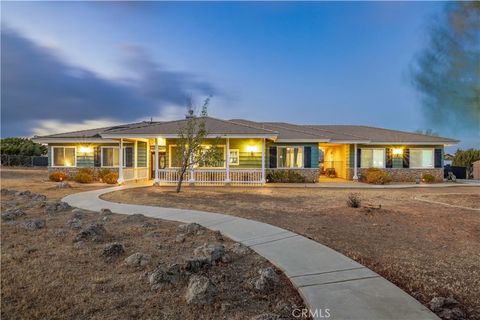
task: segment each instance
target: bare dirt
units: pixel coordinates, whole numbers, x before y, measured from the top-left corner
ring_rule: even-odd
[[[32,204],[27,198],[13,195],[4,195],[5,188],[14,188],[20,191],[29,190],[48,195],[49,200],[57,200],[66,194],[101,187],[92,185],[75,185],[71,188],[58,191],[54,183],[45,181],[45,172],[25,170],[7,172],[2,170],[2,212],[13,207],[23,210],[26,214],[13,221],[1,221],[1,316],[5,319],[247,319],[260,314],[271,313],[290,318],[293,307],[304,308],[302,299],[286,277],[279,270],[280,284],[270,293],[260,293],[251,288],[249,280],[258,276],[258,269],[265,267],[273,267],[269,262],[251,251],[244,255],[237,255],[229,249],[235,243],[227,238],[219,241],[214,233],[205,229],[199,234],[186,236],[184,242],[176,242],[178,223],[143,217],[138,221],[128,221],[125,215],[112,214],[104,221],[103,216],[96,212],[86,212],[81,220],[83,226],[96,222],[104,223],[107,234],[101,242],[86,242],[80,245],[75,245],[74,240],[79,231],[68,227],[67,223],[72,217],[71,209],[47,216],[41,204]],[[231,262],[223,262],[199,273],[208,277],[216,285],[218,293],[210,305],[190,305],[185,302],[186,280],[177,285],[158,290],[151,290],[147,276],[156,266],[176,263],[183,264],[187,258],[192,256],[194,249],[206,243],[222,243],[232,258]],[[105,244],[119,242],[125,246],[125,254],[109,262],[101,255]],[[126,264],[123,259],[136,252],[152,255],[152,261],[145,267],[133,267]],[[22,225],[25,221],[38,218],[44,220],[46,226],[38,230],[27,230]]]
[[[177,195],[171,187],[147,187],[116,192],[104,195],[103,199],[119,202],[192,209],[230,214],[265,222],[302,234],[330,247],[350,257],[385,277],[426,305],[435,296],[452,297],[460,302],[460,307],[469,319],[480,319],[480,212],[418,201],[413,197],[420,196],[474,208],[480,207],[480,187],[397,189],[361,189],[289,188],[224,188],[186,187]],[[362,208],[349,208],[346,204],[347,197],[351,192],[358,193],[362,202]]]

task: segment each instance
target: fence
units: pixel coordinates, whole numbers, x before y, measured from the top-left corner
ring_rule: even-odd
[[[15,155],[11,155],[1,154],[1,166],[9,166],[32,167],[48,167],[48,156],[31,156]]]

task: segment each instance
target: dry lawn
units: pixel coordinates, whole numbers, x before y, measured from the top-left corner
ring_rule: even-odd
[[[465,311],[469,319],[480,319],[480,212],[427,203],[413,199],[415,195],[475,208],[480,207],[480,188],[472,187],[409,189],[378,189],[360,190],[307,188],[185,188],[177,195],[172,188],[149,187],[115,192],[103,196],[112,201],[201,210],[224,213],[262,221],[288,229],[311,238],[336,250],[367,266],[399,286],[426,305],[435,296],[453,297],[459,301],[461,309]],[[351,191],[359,193],[363,207],[358,209],[346,207],[346,198]],[[382,207],[379,209],[368,209],[366,205]]]
[[[3,195],[1,200],[2,210],[14,206],[23,210],[26,214],[16,220],[14,224],[1,221],[1,315],[3,319],[245,319],[263,313],[283,314],[288,318],[295,306],[303,308],[303,303],[298,293],[284,275],[280,273],[280,285],[270,294],[255,293],[247,284],[249,279],[256,277],[259,268],[271,266],[269,262],[251,251],[246,255],[242,256],[229,252],[233,259],[231,263],[222,263],[204,272],[216,285],[219,293],[211,306],[188,306],[184,299],[187,283],[158,291],[151,291],[146,274],[160,264],[183,263],[185,258],[191,256],[195,248],[205,243],[218,242],[213,232],[205,230],[203,234],[187,236],[184,243],[175,242],[177,223],[145,217],[142,221],[127,221],[124,215],[111,215],[106,222],[97,212],[87,212],[82,220],[84,226],[99,221],[105,224],[108,235],[101,243],[88,242],[81,246],[75,246],[73,240],[79,231],[67,227],[67,222],[72,216],[70,210],[47,216],[41,206],[32,206],[30,202],[17,196]],[[48,195],[50,199],[59,199],[63,194],[101,186],[75,186],[71,189],[57,191],[54,185],[44,181],[45,173],[19,171],[16,178],[13,170],[6,175],[2,174],[2,187],[30,190]],[[115,241],[121,242],[125,246],[126,254],[113,262],[108,262],[100,256],[105,244]],[[152,261],[147,267],[130,267],[123,262],[124,258],[136,252],[142,252],[152,255]],[[36,218],[46,219],[46,227],[35,231],[23,229],[22,222]],[[235,242],[225,238],[222,242],[227,249]]]

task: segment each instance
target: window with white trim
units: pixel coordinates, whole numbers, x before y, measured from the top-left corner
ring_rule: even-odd
[[[75,167],[76,165],[76,147],[52,147],[53,158],[53,164],[51,164],[55,167]]]
[[[277,156],[278,168],[303,168],[303,147],[299,146],[282,146],[277,148]]]
[[[425,149],[411,148],[410,151],[410,168],[434,168],[434,149]]]
[[[361,157],[360,162],[361,164],[361,168],[385,168],[385,149],[381,148],[375,149],[371,148],[362,148],[361,151]]]
[[[239,149],[229,149],[229,164],[232,165],[239,165]]]
[[[119,167],[119,148],[115,146],[101,146],[101,167]],[[123,147],[123,167],[133,167],[133,149],[131,146]]]

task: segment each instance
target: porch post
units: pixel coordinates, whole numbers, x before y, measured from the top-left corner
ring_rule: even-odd
[[[230,164],[229,146],[229,138],[226,138],[226,178],[225,182],[227,183],[229,183],[231,182],[230,175]]]
[[[135,140],[134,145],[134,178],[135,180],[138,179],[138,174],[137,170],[138,164],[138,144],[137,140]]]
[[[357,149],[357,145],[355,142],[354,147],[354,173],[353,180],[358,181],[358,167],[357,169],[358,158],[357,160],[358,154]]]
[[[154,185],[158,185],[159,183],[159,174],[158,169],[159,157],[158,138],[159,137],[155,137],[155,147],[154,168]]]
[[[192,186],[195,182],[194,169],[193,165],[191,165],[189,169],[189,182]],[[192,163],[193,161],[193,153],[190,157],[190,162]]]
[[[262,177],[261,182],[264,183],[265,183],[265,138],[263,138],[262,141],[262,173]]]
[[[118,180],[117,179],[118,184],[122,184],[124,182],[123,173],[123,138],[120,139],[119,148],[119,159]]]

